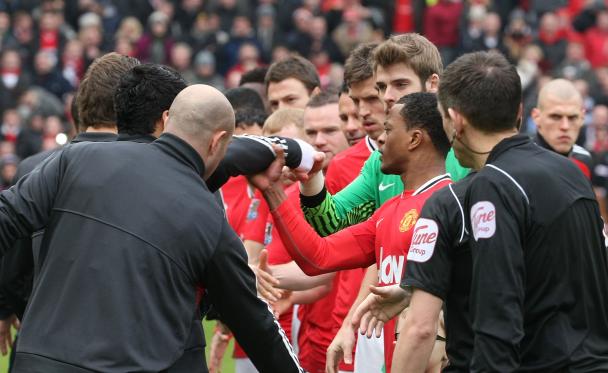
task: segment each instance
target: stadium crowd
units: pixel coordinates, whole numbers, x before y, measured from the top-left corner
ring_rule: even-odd
[[[76,0],[0,1],[0,175],[1,181],[0,252],[9,254],[2,258],[0,280],[0,351],[11,345],[10,326],[24,321],[16,356],[16,371],[123,371],[204,372],[199,331],[202,315],[219,320],[209,348],[209,370],[217,373],[229,339],[236,336],[236,372],[402,372],[552,370],[608,370],[607,261],[601,221],[608,196],[608,3],[601,1],[381,0],[180,0]],[[93,264],[107,269],[125,288],[111,295],[107,307],[95,307],[104,276],[89,278],[90,266],[71,263],[83,245]],[[162,258],[124,256],[123,246],[163,252]],[[187,221],[177,224],[161,213],[174,201]],[[140,192],[131,190],[107,205],[94,202],[120,195],[121,183],[146,185]],[[278,319],[276,324],[254,295],[250,267],[255,275],[257,292]],[[76,329],[95,341],[80,351]],[[202,242],[212,253],[175,249]],[[175,308],[159,306],[154,301],[175,295]],[[119,336],[121,348],[109,351],[104,341]],[[175,187],[163,201],[163,181]],[[130,260],[145,260],[141,269],[129,268]],[[107,229],[103,239],[88,245],[90,238]],[[110,242],[120,248],[100,254]],[[206,180],[204,191],[199,189],[198,175]],[[198,196],[197,203],[188,204],[189,194]],[[572,253],[580,239],[580,258]],[[111,321],[135,331],[118,330]],[[163,176],[149,182],[154,171]],[[74,308],[78,300],[91,302]],[[158,340],[139,351],[153,337]]]

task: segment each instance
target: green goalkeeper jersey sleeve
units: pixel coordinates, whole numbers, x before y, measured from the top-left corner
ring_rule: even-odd
[[[401,193],[404,189],[400,175],[388,175],[381,172],[381,154],[375,150],[364,164],[358,177],[342,190],[333,196],[326,192],[325,196],[320,203],[315,206],[307,206],[303,203],[302,208],[307,221],[311,224],[320,235],[326,236],[346,227],[366,220],[379,207],[387,200]],[[446,171],[451,174],[453,181],[459,180],[468,174],[468,170],[461,167],[451,149],[446,159]]]

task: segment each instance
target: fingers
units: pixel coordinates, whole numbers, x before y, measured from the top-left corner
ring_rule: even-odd
[[[364,314],[365,314],[370,311],[371,305],[374,301],[373,296],[374,298],[373,294],[369,294],[366,298],[357,308],[355,311],[351,320],[353,326],[356,330],[358,328],[362,318]]]
[[[352,364],[352,355],[354,347],[354,343],[352,343],[354,339],[353,337],[353,339],[345,341],[343,346],[343,350],[344,360],[346,364]]]
[[[308,173],[308,175],[312,175],[322,170],[324,161],[325,161],[325,154],[322,152],[316,152],[313,157],[314,161],[313,165],[311,169]]]
[[[277,302],[283,295],[283,291],[275,287],[279,284],[278,280],[277,280],[265,271],[258,270],[257,277],[257,284],[259,295],[270,302]]]
[[[378,321],[375,328],[375,334],[376,338],[380,338],[381,337],[384,326],[384,324],[382,321],[378,320]]]
[[[261,270],[269,273],[270,271],[268,264],[268,251],[265,249],[263,249],[260,253],[259,257],[259,261],[258,268],[261,269]]]
[[[328,349],[326,357],[326,373],[337,373],[339,364],[343,356],[342,351],[338,346],[332,343]]]
[[[374,316],[372,316],[366,330],[366,336],[369,340],[372,337],[373,333],[378,322],[378,319]]]

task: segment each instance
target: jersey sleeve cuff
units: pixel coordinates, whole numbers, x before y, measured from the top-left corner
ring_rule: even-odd
[[[313,208],[319,206],[325,199],[327,194],[327,190],[324,186],[323,189],[318,194],[311,196],[306,196],[300,193],[300,201],[303,206],[307,208]]]
[[[433,286],[429,286],[415,279],[411,278],[404,278],[400,284],[400,287],[404,289],[410,288],[410,287],[422,290],[435,296],[445,301],[446,297],[446,292],[441,291],[437,288]]]

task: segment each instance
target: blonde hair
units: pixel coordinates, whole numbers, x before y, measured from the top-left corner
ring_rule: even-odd
[[[304,109],[289,108],[278,110],[271,114],[266,120],[263,127],[263,133],[266,135],[273,135],[290,125],[294,125],[299,132],[304,133],[304,123],[303,125]]]

